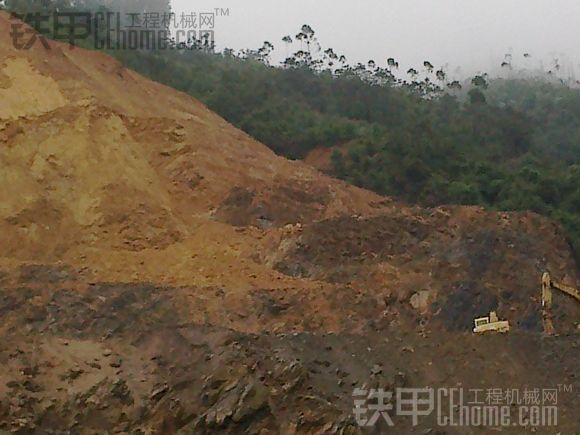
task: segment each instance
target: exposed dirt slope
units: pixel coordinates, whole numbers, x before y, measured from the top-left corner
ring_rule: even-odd
[[[0,16],[0,430],[46,433],[70,430],[81,433],[143,430],[148,433],[263,430],[304,433],[358,430],[352,417],[352,387],[372,383],[388,388],[398,385],[422,386],[537,387],[576,383],[579,307],[556,295],[555,325],[564,336],[543,340],[540,333],[539,284],[541,273],[549,269],[555,278],[575,285],[578,273],[561,227],[532,213],[500,214],[462,206],[426,210],[402,204],[324,176],[306,164],[287,161],[221,119],[192,98],[139,76],[105,55],[55,43],[19,51],[12,48],[8,15]],[[474,337],[470,332],[473,317],[495,309],[515,327],[508,337]],[[577,428],[574,397],[562,404],[561,430]],[[434,419],[423,421],[421,430],[435,427]],[[398,431],[413,429],[402,419]]]

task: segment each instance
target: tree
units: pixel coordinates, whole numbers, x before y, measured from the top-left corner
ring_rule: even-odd
[[[311,26],[304,24],[306,25],[303,25],[300,32],[296,35],[296,39],[302,42],[305,42],[307,46],[308,53],[312,52],[311,51],[311,45],[314,41],[315,35],[315,33]]]
[[[487,89],[488,87],[488,83],[486,78],[485,75],[476,75],[471,81],[473,85],[479,88],[483,89]]]
[[[285,59],[288,59],[289,55],[289,48],[290,46],[293,42],[293,40],[291,36],[287,35],[282,38],[282,40],[285,44],[285,50],[286,52]]]

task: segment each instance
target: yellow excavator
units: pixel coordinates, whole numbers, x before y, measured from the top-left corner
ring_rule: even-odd
[[[545,272],[542,277],[542,312],[544,331],[546,335],[553,335],[555,331],[553,326],[551,309],[554,289],[559,291],[573,298],[580,303],[580,290],[564,284],[553,281],[549,273]]]

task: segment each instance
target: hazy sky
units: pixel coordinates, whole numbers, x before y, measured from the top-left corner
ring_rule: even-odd
[[[364,62],[371,58],[384,67],[387,57],[394,57],[400,62],[401,68],[422,67],[423,60],[429,60],[437,67],[447,64],[450,75],[459,64],[464,67],[465,72],[489,71],[501,63],[505,53],[512,52],[515,66],[537,66],[542,59],[547,68],[554,56],[560,57],[561,63],[580,71],[580,0],[309,0],[243,0],[172,0],[175,12],[208,12],[218,8],[229,9],[229,17],[216,17],[215,31],[218,47],[228,46],[235,49],[260,47],[265,39],[275,44],[279,57],[285,57],[285,45],[280,41],[285,34],[295,35],[304,23],[314,27],[323,48],[333,47],[338,54],[345,54],[350,63]],[[527,60],[522,57],[527,52],[533,56]]]

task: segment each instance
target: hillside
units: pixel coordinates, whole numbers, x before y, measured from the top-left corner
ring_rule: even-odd
[[[459,82],[443,70],[403,72],[377,59],[366,64],[331,66],[326,50],[311,54],[313,58],[296,63],[301,51],[292,55],[284,66],[270,65],[266,54],[259,56],[255,50],[213,52],[195,50],[119,51],[111,53],[125,64],[152,79],[188,93],[204,102],[213,110],[281,155],[311,161],[311,155],[330,155],[318,167],[357,186],[423,206],[435,206],[448,204],[475,205],[502,211],[533,211],[560,221],[564,226],[580,261],[580,204],[578,195],[580,154],[580,90],[577,85],[565,85],[556,77],[548,74],[531,79],[528,71],[511,71],[512,79],[479,76]]]
[[[21,433],[97,432],[166,433],[250,433],[357,433],[352,414],[352,388],[358,385],[408,386],[539,387],[576,383],[579,308],[558,297],[554,320],[560,337],[541,337],[540,278],[544,269],[570,285],[578,284],[578,272],[564,230],[558,223],[533,213],[495,213],[476,207],[421,208],[390,199],[324,175],[305,163],[286,160],[218,116],[192,97],[145,78],[104,54],[55,43],[18,51],[11,46],[9,16],[0,12],[0,368],[0,430]],[[473,336],[472,319],[493,309],[513,324],[513,332],[506,336]],[[573,400],[561,400],[559,429],[571,431],[578,423]],[[420,431],[435,427],[435,415],[421,421]],[[397,429],[412,431],[409,419],[399,418]]]

